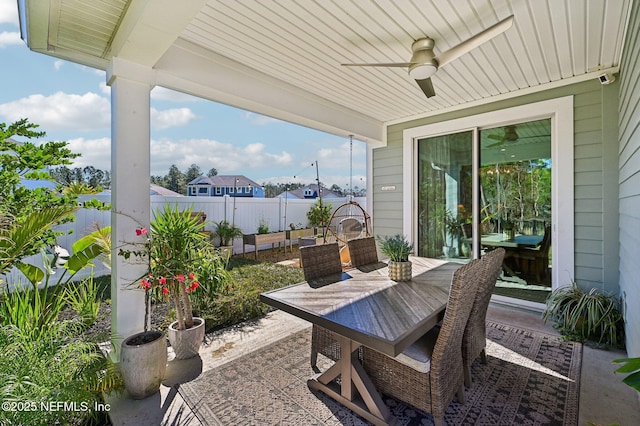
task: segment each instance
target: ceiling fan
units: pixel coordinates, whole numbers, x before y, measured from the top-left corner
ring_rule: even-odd
[[[522,137],[517,133],[516,129],[516,125],[507,125],[503,127],[503,135],[490,134],[486,137],[498,141],[486,146],[486,148],[498,147],[507,143],[514,143],[518,141],[522,141],[528,139],[535,139],[548,138],[552,135],[548,134],[536,134]]]
[[[413,42],[411,49],[413,53],[410,62],[402,63],[352,63],[340,64],[344,66],[396,67],[404,67],[408,68],[409,75],[416,80],[416,82],[428,98],[436,95],[430,77],[441,67],[463,55],[507,30],[512,26],[513,20],[513,14],[507,18],[503,20],[437,56],[432,52],[436,42],[431,38],[427,37],[421,38]]]
[[[488,138],[498,140],[498,142],[487,146],[489,148],[502,145],[507,142],[514,142],[518,140],[519,136],[516,130],[516,125],[508,125],[504,127],[504,134],[501,136],[493,134],[488,135]]]

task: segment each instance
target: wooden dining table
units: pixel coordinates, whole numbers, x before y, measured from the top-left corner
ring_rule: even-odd
[[[377,426],[393,424],[395,420],[365,371],[357,356],[358,348],[363,345],[393,357],[399,354],[437,324],[445,310],[453,274],[463,264],[430,258],[412,257],[412,280],[398,283],[389,279],[387,265],[383,263],[374,264],[260,294],[260,299],[265,303],[332,331],[340,344],[341,352],[340,359],[326,371],[318,374],[308,380],[308,387],[323,392]],[[339,387],[335,380],[339,375],[341,380]]]

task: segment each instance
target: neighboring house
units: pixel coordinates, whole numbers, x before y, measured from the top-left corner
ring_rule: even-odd
[[[304,199],[313,199],[321,197],[322,199],[343,198],[340,195],[326,188],[322,187],[321,190],[321,194],[319,194],[318,188],[318,184],[312,184],[293,190],[284,192],[278,195],[276,198]]]
[[[170,197],[177,196],[182,197],[184,195],[163,187],[159,185],[154,184],[150,184],[150,189],[149,194],[153,196],[154,195],[166,196]],[[103,191],[98,195],[109,195],[110,197],[112,191],[109,189]]]
[[[201,176],[193,180],[187,184],[189,196],[200,196],[221,197],[227,195],[234,197],[264,198],[264,189],[256,182],[242,175],[218,175],[210,177],[206,176]]]
[[[155,184],[151,184],[150,187],[150,195],[171,196],[182,196],[184,195],[171,190]]]

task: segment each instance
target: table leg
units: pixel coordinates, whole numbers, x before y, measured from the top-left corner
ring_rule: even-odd
[[[357,351],[359,344],[343,336],[335,335],[340,344],[341,350],[341,358],[330,368],[323,373],[315,376],[307,381],[308,386],[313,389],[319,390],[366,419],[375,425],[383,426],[396,424],[396,420],[392,415],[357,358]],[[342,384],[338,386],[334,381],[340,375]]]

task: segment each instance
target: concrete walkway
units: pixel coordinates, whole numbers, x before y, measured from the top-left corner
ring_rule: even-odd
[[[173,386],[193,379],[203,372],[224,364],[293,333],[310,327],[310,323],[280,311],[274,311],[257,321],[230,328],[210,335],[200,351],[200,356],[189,360],[171,360],[174,355],[170,352],[166,379],[159,393],[144,400],[135,401],[127,397],[113,397],[108,401],[111,405],[111,418],[114,425],[201,425]],[[640,401],[638,392],[620,382],[623,376],[614,374],[616,366],[611,363],[612,359],[627,356],[623,351],[611,351],[597,350],[584,346],[579,407],[579,425],[593,424],[600,425],[640,425]],[[555,330],[542,322],[539,314],[491,305],[487,319],[523,328],[557,334]]]

